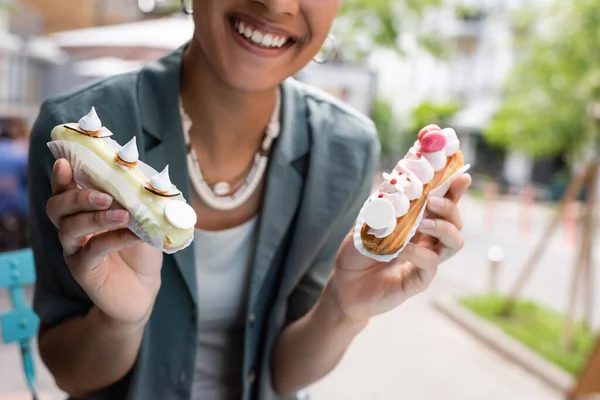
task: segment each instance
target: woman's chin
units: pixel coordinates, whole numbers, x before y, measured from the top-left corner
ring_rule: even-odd
[[[277,86],[288,77],[281,74],[269,73],[265,71],[255,72],[251,71],[244,73],[238,70],[234,73],[225,74],[224,79],[228,86],[244,92],[262,92],[270,90]]]

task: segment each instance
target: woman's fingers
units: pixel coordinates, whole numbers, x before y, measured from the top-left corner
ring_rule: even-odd
[[[405,249],[401,252],[400,257],[402,259],[410,262],[419,269],[425,271],[432,276],[435,275],[439,261],[439,257],[437,253],[423,246],[411,242],[406,245]]]
[[[446,193],[446,198],[450,199],[452,202],[457,203],[467,191],[470,186],[472,182],[472,178],[470,175],[465,173],[465,174],[459,176],[455,178],[450,187],[447,194]]]
[[[64,255],[69,256],[75,254],[83,244],[89,235],[125,226],[129,219],[129,213],[125,210],[110,210],[106,211],[86,212],[66,217],[60,220],[59,234],[59,238],[63,247]]]
[[[117,252],[125,248],[138,244],[142,241],[127,228],[107,232],[93,237],[76,253],[66,258],[72,269],[72,273],[80,278],[86,272],[94,268],[100,264],[106,256]]]
[[[79,268],[91,268],[99,264],[105,256],[121,249],[136,244],[139,240],[129,229],[117,229],[125,226],[129,219],[129,214],[126,210],[118,209],[109,210],[113,202],[112,196],[90,189],[81,189],[73,180],[73,172],[69,163],[64,159],[60,159],[55,162],[51,179],[53,196],[48,201],[46,207],[47,214],[52,222],[59,230],[59,238],[66,258],[71,261],[69,265],[75,265]]]
[[[450,249],[454,252],[458,252],[464,246],[464,239],[459,230],[456,224],[442,219],[423,219],[418,228],[420,232],[436,238],[446,247]]]
[[[460,212],[456,203],[451,200],[447,198],[435,197],[431,197],[427,204],[427,209],[433,213],[449,222],[455,226],[460,231],[463,227],[462,216],[461,218]]]
[[[53,172],[51,178],[52,194],[56,195],[68,190],[76,189],[78,186],[73,180],[73,172],[71,167],[69,163],[66,159],[58,159],[53,166]]]
[[[46,206],[46,211],[50,219],[57,228],[60,228],[61,223],[61,219],[74,214],[85,212],[104,210],[108,209],[112,203],[112,197],[106,194],[90,189],[72,189],[63,192],[50,198]]]

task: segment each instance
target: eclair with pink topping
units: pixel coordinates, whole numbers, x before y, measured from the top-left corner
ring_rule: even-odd
[[[459,140],[454,130],[450,128],[442,129],[436,125],[428,125],[419,132],[418,139],[403,159],[399,161],[391,173],[384,173],[384,180],[377,192],[373,193],[365,203],[358,217],[354,237],[356,247],[364,254],[383,261],[388,261],[397,255],[413,237],[423,215],[428,198],[433,195],[443,196],[447,190],[451,180],[467,170],[469,166],[465,166]]]

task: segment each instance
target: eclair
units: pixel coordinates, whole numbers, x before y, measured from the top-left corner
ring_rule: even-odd
[[[64,158],[69,161],[74,172],[74,179],[80,186],[93,188],[111,195],[116,202],[131,214],[130,222],[127,227],[145,242],[168,253],[173,253],[187,247],[193,240],[197,216],[192,207],[187,203],[178,189],[170,180],[168,164],[162,171],[158,172],[140,160],[135,137],[123,146],[110,138],[113,134],[109,129],[103,126],[93,106],[89,113],[83,117],[76,123],[64,123],[53,128],[48,146],[56,159]]]
[[[459,140],[454,130],[450,128],[442,129],[436,125],[428,125],[418,133],[418,139],[403,158],[397,164],[392,172],[383,174],[384,181],[376,192],[369,197],[360,212],[355,230],[355,245],[364,254],[377,259],[388,260],[399,253],[412,238],[423,215],[428,198],[432,195],[444,195],[451,180],[467,170],[469,166],[465,166]],[[443,189],[444,193],[435,193]]]

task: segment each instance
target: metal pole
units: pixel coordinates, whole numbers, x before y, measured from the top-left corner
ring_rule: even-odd
[[[490,294],[496,294],[498,291],[498,279],[501,263],[504,257],[504,253],[502,249],[498,246],[491,246],[488,250],[487,254],[489,265],[489,290]]]

